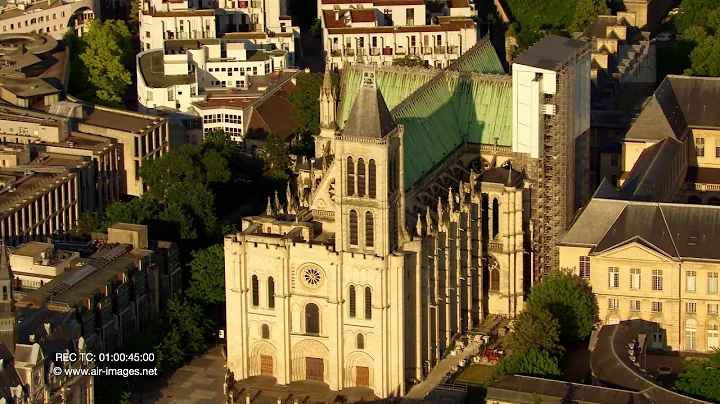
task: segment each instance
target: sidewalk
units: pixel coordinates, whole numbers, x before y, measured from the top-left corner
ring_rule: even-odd
[[[412,387],[408,394],[403,397],[401,404],[412,404],[425,397],[431,391],[441,383],[453,366],[457,366],[461,360],[465,359],[478,353],[478,344],[470,343],[459,355],[449,356],[441,361],[433,368],[424,381]]]

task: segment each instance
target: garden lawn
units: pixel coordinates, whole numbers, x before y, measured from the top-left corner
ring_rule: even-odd
[[[456,376],[453,383],[459,385],[464,385],[468,387],[468,394],[467,403],[479,403],[484,402],[486,394],[486,383],[492,373],[493,367],[488,365],[484,365],[474,364],[465,369]]]

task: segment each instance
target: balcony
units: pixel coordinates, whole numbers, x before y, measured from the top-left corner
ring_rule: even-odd
[[[355,50],[351,48],[346,48],[345,51],[345,56],[355,56]]]
[[[422,54],[427,55],[429,55],[433,53],[433,48],[431,47],[422,47]]]
[[[459,54],[459,47],[457,46],[449,46],[448,49],[448,53],[451,54],[455,54],[455,55]]]
[[[395,54],[398,55],[405,55],[407,52],[408,51],[404,48],[400,47],[396,49]]]
[[[261,8],[261,1],[251,1],[250,3],[252,8]]]
[[[239,1],[238,4],[238,8],[243,9],[244,9],[248,8],[249,2],[247,1]]]
[[[393,49],[389,47],[386,47],[382,49],[382,54],[385,55],[389,55],[389,56],[393,55]]]
[[[503,247],[502,243],[498,243],[488,242],[488,251],[495,252],[503,252]]]
[[[438,46],[434,47],[434,53],[437,54],[445,54],[446,52],[446,47],[444,46]]]
[[[370,48],[370,56],[379,56],[381,53],[380,48],[373,47],[375,48]]]
[[[408,49],[410,55],[415,55],[419,54],[419,48],[415,47],[410,47],[409,50]]]
[[[335,57],[339,57],[342,56],[342,51],[337,49],[333,49],[332,51],[331,49],[331,56]]]

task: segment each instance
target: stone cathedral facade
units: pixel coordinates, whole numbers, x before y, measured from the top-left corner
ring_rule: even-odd
[[[287,195],[270,198],[264,215],[243,218],[241,232],[225,237],[228,366],[237,380],[259,375],[274,376],[280,385],[305,379],[322,381],[335,390],[357,386],[368,386],[380,397],[403,395],[410,380],[423,378],[457,333],[470,329],[491,314],[514,317],[524,308],[524,295],[532,280],[532,175],[535,159],[512,148],[512,76],[506,75],[489,41],[485,40],[443,72],[421,69],[352,67],[344,70],[339,98],[332,86],[328,72],[319,98],[321,131],[316,137],[316,158],[297,162],[295,184],[288,184]]]

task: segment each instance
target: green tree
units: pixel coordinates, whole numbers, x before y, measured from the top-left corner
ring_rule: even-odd
[[[673,22],[678,32],[682,34],[692,26],[699,26],[705,28],[710,28],[717,23],[717,14],[714,13],[720,9],[720,3],[716,0],[683,0],[680,5],[678,14],[673,17]]]
[[[689,358],[685,360],[685,368],[684,372],[680,374],[675,384],[675,386],[679,392],[711,402],[720,402],[720,383],[717,382],[720,380],[720,351],[716,349],[709,358]]]
[[[139,26],[139,0],[130,0],[129,22],[130,30],[133,35],[134,36],[138,34]]]
[[[132,395],[130,392],[126,391],[124,391],[118,402],[118,404],[131,404],[133,403],[132,399]]]
[[[192,253],[193,258],[190,264],[190,273],[191,277],[190,284],[187,294],[193,300],[207,304],[218,304],[225,302],[225,273],[224,250],[222,244],[215,244],[205,249]]]
[[[529,351],[533,349],[546,351],[556,356],[560,356],[564,350],[559,342],[560,338],[560,325],[557,319],[547,310],[542,309],[534,311],[526,310],[519,314],[514,324],[513,332],[509,334],[504,345],[511,351]]]
[[[311,134],[315,134],[319,133],[319,106],[318,99],[324,80],[324,73],[313,73],[300,75],[296,81],[296,87],[290,94],[288,98],[293,110],[293,115],[297,124],[294,130],[297,136],[307,132]],[[339,86],[339,76],[332,72],[331,77],[333,86],[337,95]]]
[[[692,63],[692,68],[688,73],[699,76],[720,76],[720,34],[716,34],[715,36],[706,37],[694,48],[690,54],[690,58]]]
[[[320,19],[316,19],[313,24],[310,28],[309,30],[310,34],[314,37],[319,37],[321,34],[322,30],[321,23]]]
[[[211,327],[210,323],[206,318],[200,306],[194,304],[188,301],[176,298],[169,301],[164,320],[165,332],[161,342],[155,347],[156,355],[156,366],[160,369],[177,365],[190,356],[200,352],[207,348],[206,337]]]
[[[157,159],[146,159],[140,167],[140,175],[154,197],[164,201],[170,186],[177,183],[203,183],[207,182],[207,171],[204,169],[200,150],[197,146],[190,144],[184,144],[178,148],[172,149]]]
[[[588,337],[599,320],[598,314],[599,310],[596,299],[591,288],[586,281],[577,276],[561,270],[555,270],[546,274],[541,280],[532,287],[528,301],[527,309],[534,312],[545,310],[549,311],[558,321],[560,325],[560,339],[564,344],[582,341]]]
[[[99,229],[100,232],[106,232],[108,227],[116,223],[126,223],[148,225],[152,223],[157,217],[161,210],[161,206],[155,201],[146,197],[132,199],[130,202],[116,202],[108,206],[104,214],[104,218]]]
[[[159,218],[164,221],[177,223],[180,230],[180,238],[186,240],[202,238],[209,239],[215,237],[218,229],[217,219],[214,207],[215,197],[211,189],[203,183],[187,182],[172,184],[168,187],[164,204],[164,211],[160,214]]]
[[[89,75],[89,82],[94,88],[95,101],[108,106],[121,107],[128,87],[132,82],[132,76],[126,67],[130,61],[132,49],[131,36],[126,24],[122,21],[116,20],[108,20],[104,22],[98,19],[88,21],[88,30],[81,39],[86,45],[80,58],[88,69]]]
[[[392,63],[394,66],[413,67],[417,67],[428,68],[430,67],[427,61],[426,61],[421,57],[417,55],[407,55],[402,57],[393,59]]]
[[[562,375],[558,358],[547,352],[542,350],[533,349],[526,351],[512,351],[506,356],[500,359],[492,372],[492,379],[496,380],[502,376],[515,374],[531,376],[540,376],[556,378]]]
[[[267,137],[262,149],[261,154],[265,167],[269,176],[273,178],[285,179],[287,176],[286,171],[289,165],[288,146],[276,133],[270,133]]]
[[[576,7],[572,23],[570,28],[572,32],[583,32],[588,26],[594,22],[598,15],[610,15],[610,10],[606,0],[579,0]]]

